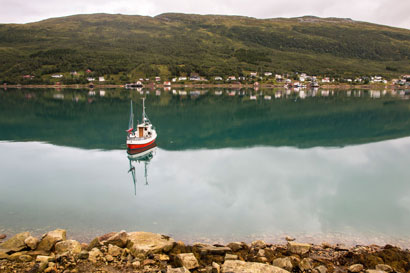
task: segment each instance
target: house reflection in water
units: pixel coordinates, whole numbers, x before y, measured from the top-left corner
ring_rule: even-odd
[[[130,168],[128,172],[131,172],[132,177],[134,185],[134,193],[136,196],[136,185],[137,181],[136,176],[136,163],[143,163],[144,165],[144,169],[145,185],[148,185],[148,176],[147,169],[148,165],[154,156],[157,148],[154,142],[154,145],[150,145],[150,148],[146,150],[139,153],[132,154],[128,154],[127,156],[129,160],[129,164]]]

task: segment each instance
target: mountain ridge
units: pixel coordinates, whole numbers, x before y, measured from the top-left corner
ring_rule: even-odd
[[[158,75],[165,77],[188,75],[193,72],[210,77],[214,76],[243,75],[251,71],[283,73],[305,72],[312,74],[339,77],[380,74],[389,78],[410,72],[410,30],[357,21],[346,18],[324,18],[312,16],[261,19],[250,17],[230,15],[206,15],[171,13],[164,13],[153,17],[147,16],[98,13],[74,15],[49,19],[27,24],[0,24],[0,82],[20,83],[22,75],[30,74],[36,76],[30,81],[39,82],[48,82],[51,73],[65,73],[90,69],[99,75],[103,75],[115,82],[124,82],[140,77],[152,77]],[[70,79],[75,82],[80,79]]]

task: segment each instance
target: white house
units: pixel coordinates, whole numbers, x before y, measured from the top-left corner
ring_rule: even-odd
[[[99,77],[99,82],[105,82],[105,78],[102,76]]]
[[[322,83],[330,83],[330,78],[328,77],[326,77],[322,79]]]
[[[90,82],[95,81],[95,78],[91,77],[89,77],[86,79]]]
[[[272,73],[270,72],[265,72],[264,75],[265,76],[267,77],[272,76]]]
[[[258,73],[256,72],[250,72],[250,77],[257,77]]]
[[[160,82],[161,80],[162,79],[158,76],[156,76],[155,79],[156,82]]]
[[[213,79],[216,81],[221,81],[224,79],[222,77],[218,76],[217,76]]]
[[[178,78],[178,81],[186,81],[187,79],[187,77],[184,77],[182,76]]]
[[[227,80],[231,81],[235,81],[236,79],[236,77],[234,76],[229,76]]]
[[[55,78],[61,78],[64,76],[61,74],[54,74],[50,77]]]

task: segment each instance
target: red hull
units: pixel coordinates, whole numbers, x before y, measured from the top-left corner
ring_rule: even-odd
[[[143,148],[150,145],[154,143],[156,139],[155,139],[150,142],[143,144],[127,144],[128,149],[138,149]]]
[[[153,142],[150,144],[140,148],[136,148],[132,149],[128,148],[127,151],[127,153],[132,155],[144,152],[144,151],[148,150],[157,146],[154,139],[154,142]]]

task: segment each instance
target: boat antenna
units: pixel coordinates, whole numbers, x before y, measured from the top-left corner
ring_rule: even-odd
[[[145,181],[146,181],[145,185],[149,185],[148,184],[147,175],[148,177],[147,172],[147,163],[148,165],[147,161],[144,162],[145,168]]]
[[[133,180],[134,188],[134,195],[136,195],[136,183],[135,168],[132,164],[131,159],[129,159],[130,168],[128,172],[131,172]]]

